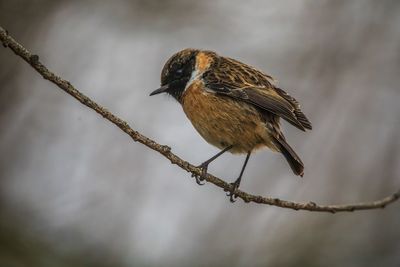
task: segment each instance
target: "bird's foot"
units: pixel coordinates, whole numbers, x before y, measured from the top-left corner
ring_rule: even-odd
[[[236,201],[237,195],[235,194],[236,188],[237,190],[240,184],[240,179],[236,179],[238,180],[235,180],[235,182],[229,184],[232,186],[228,193],[227,194],[228,197],[230,197],[230,202],[234,203]],[[227,191],[229,190],[224,190]]]
[[[198,185],[202,185],[206,184],[202,181],[204,181],[207,174],[208,167],[208,163],[206,162],[203,163],[196,167],[199,168],[203,171],[201,171],[201,175],[192,174],[192,178],[193,176],[196,180],[196,182]]]

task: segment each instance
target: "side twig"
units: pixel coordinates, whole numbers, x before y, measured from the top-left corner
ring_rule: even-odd
[[[162,145],[136,131],[129,126],[128,123],[114,115],[105,108],[101,106],[79,91],[67,81],[56,75],[40,62],[38,56],[31,53],[14,39],[9,35],[7,31],[0,27],[0,39],[4,47],[7,47],[33,67],[43,78],[51,82],[86,106],[92,109],[109,121],[114,124],[131,137],[134,141],[142,144],[155,151],[159,152],[173,164],[177,165],[184,170],[195,175],[201,175],[201,169],[200,169],[179,157],[171,152],[171,148],[165,145]],[[400,189],[395,193],[377,201],[353,204],[333,205],[318,205],[314,202],[300,203],[283,200],[276,198],[266,197],[249,194],[237,189],[234,193],[245,202],[252,202],[296,210],[303,210],[334,213],[338,212],[373,209],[382,208],[400,198]],[[208,174],[205,180],[227,191],[231,190],[231,185],[215,176]]]

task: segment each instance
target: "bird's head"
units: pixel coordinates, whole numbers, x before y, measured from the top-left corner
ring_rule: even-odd
[[[167,93],[173,96],[177,101],[181,101],[182,94],[188,82],[189,82],[196,67],[196,56],[200,50],[192,49],[185,49],[174,54],[165,64],[162,70],[161,77],[161,87],[150,94],[150,96],[162,93]]]

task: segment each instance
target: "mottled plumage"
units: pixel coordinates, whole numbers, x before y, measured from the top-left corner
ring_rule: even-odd
[[[282,118],[301,130],[312,129],[311,124],[301,110],[298,101],[276,86],[272,77],[250,66],[233,59],[222,57],[214,52],[191,49],[185,49],[172,56],[163,67],[161,78],[161,88],[154,91],[151,95],[164,92],[171,94],[182,106],[185,113],[196,129],[206,141],[222,150],[221,152],[201,165],[205,175],[209,163],[225,151],[229,151],[233,153],[247,153],[246,160],[239,177],[234,183],[230,195],[233,201],[234,191],[239,185],[245,167],[252,151],[265,146],[284,155],[295,174],[302,176],[304,172],[304,166],[301,160],[286,141],[280,128],[279,118]]]

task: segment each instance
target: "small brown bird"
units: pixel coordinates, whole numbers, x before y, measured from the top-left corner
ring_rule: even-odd
[[[239,187],[243,173],[252,152],[257,149],[267,147],[276,152],[281,152],[296,175],[304,176],[304,164],[287,142],[280,128],[280,117],[284,119],[301,130],[312,129],[311,123],[302,112],[298,101],[274,85],[272,77],[250,66],[233,59],[220,56],[214,52],[194,49],[185,49],[175,54],[166,62],[161,74],[161,87],[149,95],[154,95],[165,92],[173,96],[182,106],[185,113],[195,128],[207,142],[221,149],[219,153],[204,162],[199,166],[202,170],[202,176],[195,178],[200,185],[207,172],[208,164],[227,151],[234,153],[248,153],[238,178],[232,183],[232,188],[228,195],[231,201],[234,201],[234,192]]]

